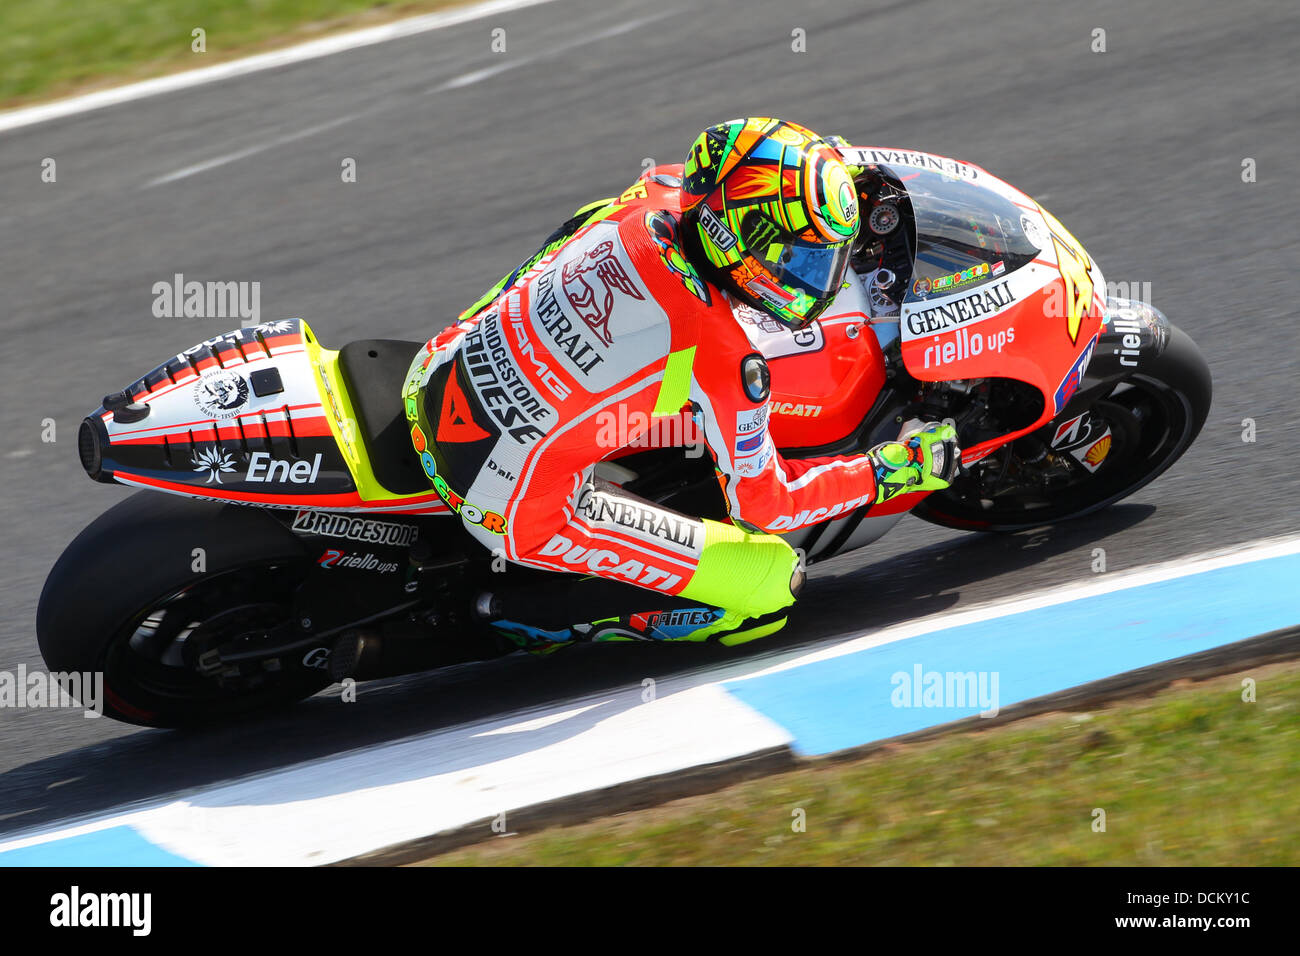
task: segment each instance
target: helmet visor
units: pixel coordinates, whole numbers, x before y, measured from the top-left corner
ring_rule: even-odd
[[[760,210],[751,210],[741,223],[741,234],[747,253],[755,258],[770,275],[771,279],[787,293],[802,303],[802,307],[794,309],[797,313],[818,312],[838,291],[847,267],[852,239],[831,243],[801,239],[774,222]]]
[[[764,249],[754,252],[771,273],[777,282],[788,289],[797,289],[816,299],[823,300],[832,298],[842,283],[849,256],[851,243],[847,241],[833,244],[814,243],[791,239],[784,239],[770,244]]]

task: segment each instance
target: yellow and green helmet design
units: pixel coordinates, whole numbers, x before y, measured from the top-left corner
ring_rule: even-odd
[[[851,176],[835,148],[803,126],[772,118],[752,117],[710,126],[695,140],[685,161],[681,197],[686,248],[696,254],[696,266],[716,283],[795,329],[805,326],[823,312],[840,288],[859,225],[858,195]]]

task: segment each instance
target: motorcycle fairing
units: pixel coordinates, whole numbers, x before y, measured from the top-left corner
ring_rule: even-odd
[[[84,464],[95,478],[177,494],[269,507],[443,513],[448,509],[434,491],[402,495],[386,490],[375,477],[339,367],[339,353],[321,347],[306,322],[292,318],[227,332],[183,351],[124,390],[134,409],[146,409],[144,416],[118,414],[101,407],[85,420],[80,438]]]
[[[951,381],[998,377],[1018,379],[1035,387],[1044,397],[1039,419],[1012,433],[962,450],[964,460],[972,463],[1006,442],[1041,427],[1062,411],[1085,374],[1105,313],[1105,277],[1083,247],[1054,216],[1025,194],[974,164],[910,150],[848,147],[840,150],[848,163],[879,165],[907,189],[915,228],[915,275],[901,309],[902,356],[909,374],[921,381]]]
[[[865,292],[855,277],[850,276],[825,313],[808,328],[795,333],[784,326],[775,330],[756,309],[734,304],[733,311],[753,345],[767,358],[771,377],[769,429],[778,447],[790,448],[827,446],[848,436],[860,425],[885,382],[885,365],[878,338],[866,330],[871,320]]]

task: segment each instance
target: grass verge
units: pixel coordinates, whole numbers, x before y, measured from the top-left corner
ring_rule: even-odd
[[[0,5],[0,109],[211,64],[465,2],[461,0],[141,0],[4,0]],[[206,53],[192,50],[194,29],[205,30]]]
[[[981,731],[882,749],[856,759],[829,761],[649,809],[521,836],[503,836],[424,861],[434,865],[1295,865],[1300,862],[1300,661],[1194,683],[1175,684],[1152,697],[1117,703],[1089,713],[1054,713]],[[1243,701],[1245,678],[1255,681],[1255,702]],[[807,829],[794,831],[799,810]],[[1104,810],[1104,833],[1094,827]]]

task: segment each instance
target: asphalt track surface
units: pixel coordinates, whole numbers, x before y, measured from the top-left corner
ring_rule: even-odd
[[[0,287],[3,567],[0,584],[0,670],[41,666],[32,625],[41,584],[63,546],[92,518],[130,492],[90,483],[76,462],[75,426],[98,401],[175,352],[238,322],[152,317],[152,284],[180,272],[190,279],[260,281],[262,319],[302,315],[333,346],[358,337],[428,337],[582,202],[619,191],[639,174],[643,158],[677,162],[699,128],[740,114],[780,115],[860,144],[915,147],[977,162],[1038,198],[1079,236],[1111,281],[1149,282],[1153,302],[1197,340],[1215,373],[1216,402],[1198,444],[1172,471],[1127,502],[1084,522],[1008,536],[963,535],[908,518],[874,548],[819,566],[786,632],[741,651],[686,647],[584,647],[540,660],[515,658],[363,686],[352,705],[324,695],[282,715],[200,733],[155,732],[57,710],[0,710],[0,832],[501,712],[779,648],[812,644],[832,634],[1091,578],[1092,548],[1105,547],[1108,573],[1300,528],[1296,182],[1300,137],[1295,109],[1297,12],[1292,2],[1100,3],[978,2],[644,3],[561,0],[486,20],[0,134]],[[230,154],[240,157],[154,186],[153,181]],[[342,158],[357,160],[358,182],[340,183]],[[506,28],[507,53],[489,51],[492,28]],[[42,158],[57,159],[57,183],[40,182]],[[1106,29],[1107,53],[1091,52],[1094,28]],[[791,51],[793,29],[806,30],[807,53]],[[1243,158],[1257,161],[1257,182],[1242,182]],[[41,442],[45,418],[57,422],[57,441]],[[1241,440],[1246,417],[1255,419],[1256,442]]]

